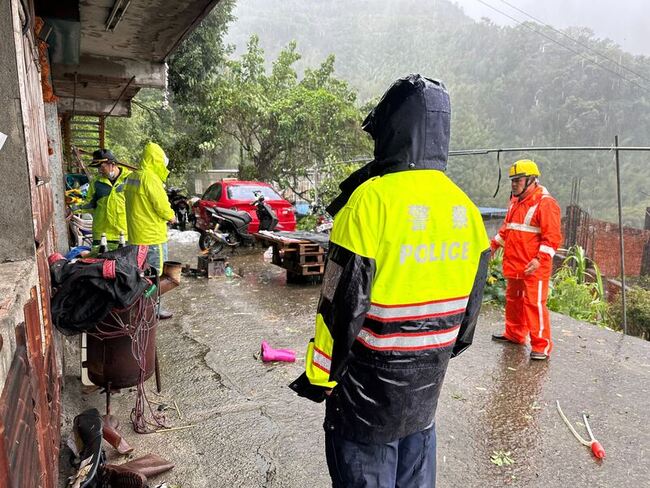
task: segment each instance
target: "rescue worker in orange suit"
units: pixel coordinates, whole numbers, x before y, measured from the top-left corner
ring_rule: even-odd
[[[305,373],[290,385],[298,394],[317,402],[326,400],[325,435],[327,465],[334,488],[435,487],[436,459],[435,411],[449,359],[463,352],[472,342],[490,255],[489,242],[479,210],[446,175],[450,129],[450,96],[442,83],[415,74],[395,81],[362,125],[375,141],[374,160],[341,183],[342,194],[326,209],[335,217],[330,238],[328,257],[316,319],[315,335],[307,348]]]
[[[500,247],[504,247],[503,264],[503,273],[507,280],[505,318],[505,331],[501,334],[495,334],[491,337],[496,341],[524,344],[530,335],[531,359],[538,360],[548,360],[553,347],[548,309],[546,305],[552,268],[552,261],[558,247],[562,243],[561,226],[561,211],[557,202],[539,182],[540,172],[535,162],[528,160],[519,160],[512,165],[509,171],[512,193],[510,204],[503,224],[490,243],[493,252]]]

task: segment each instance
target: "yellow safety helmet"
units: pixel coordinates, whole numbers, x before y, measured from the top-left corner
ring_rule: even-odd
[[[509,178],[511,179],[523,177],[535,176],[540,177],[540,172],[535,162],[531,160],[526,159],[517,161],[509,168]]]

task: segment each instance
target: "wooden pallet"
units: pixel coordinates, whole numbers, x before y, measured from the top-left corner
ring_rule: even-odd
[[[255,239],[265,245],[269,245],[273,248],[272,263],[287,270],[288,275],[307,276],[317,276],[322,275],[324,271],[326,252],[324,248],[317,244],[306,240],[295,239],[273,234],[261,234],[254,234]]]

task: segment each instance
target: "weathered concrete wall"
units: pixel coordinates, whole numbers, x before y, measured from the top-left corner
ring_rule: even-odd
[[[38,284],[37,268],[34,258],[22,261],[0,264],[0,309],[0,387],[4,384],[16,347],[15,329],[16,325],[24,321],[23,307],[30,297],[30,289]]]
[[[65,186],[63,170],[63,162],[62,141],[57,108],[56,103],[45,103],[46,131],[47,129],[50,174],[54,207],[54,225],[56,237],[56,250],[64,254],[68,249],[68,237],[67,225],[65,219]]]
[[[0,208],[0,263],[8,261],[19,261],[34,255],[34,237],[30,197],[29,176],[21,110],[21,105],[12,19],[12,2],[1,2],[0,7],[0,78],[0,105],[2,112],[0,119],[0,131],[9,136],[0,152],[0,194],[3,200]]]

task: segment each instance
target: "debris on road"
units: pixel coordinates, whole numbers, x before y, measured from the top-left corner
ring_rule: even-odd
[[[270,346],[266,341],[262,341],[261,346],[261,353],[262,361],[267,362],[279,361],[286,362],[295,362],[296,356],[295,351],[288,349],[275,349]]]
[[[490,459],[492,463],[498,466],[507,466],[511,465],[515,463],[514,459],[511,458],[511,451],[505,451],[499,450],[501,451],[494,451]]]
[[[576,431],[561,409],[559,401],[556,401],[556,405],[558,412],[565,423],[569,428],[571,432],[578,441],[585,446],[590,447],[593,454],[597,459],[603,459],[605,456],[605,451],[601,444],[595,439],[591,430],[586,414],[583,415],[584,424],[589,434],[590,440],[588,441],[581,437]]]

